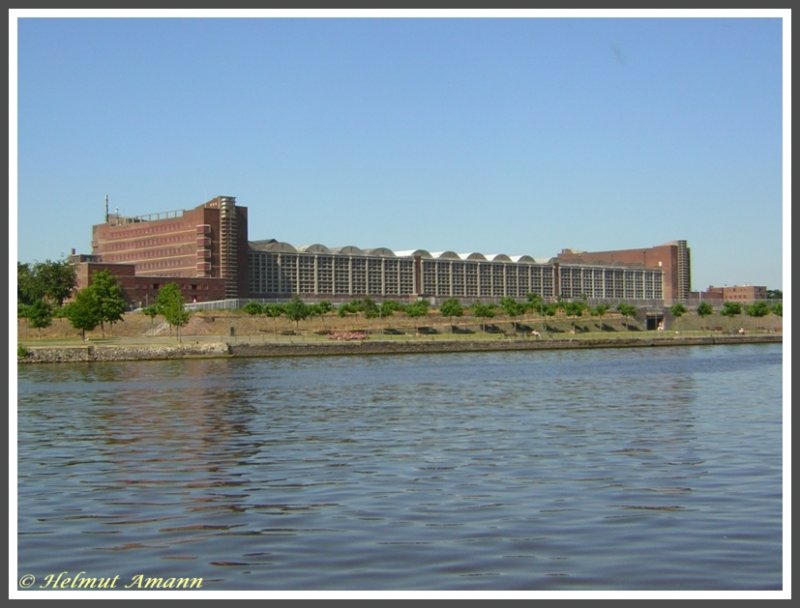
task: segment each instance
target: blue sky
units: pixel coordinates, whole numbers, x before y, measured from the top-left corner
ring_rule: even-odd
[[[72,251],[91,252],[91,225],[102,222],[106,194],[112,211],[133,215],[194,207],[218,195],[232,195],[249,210],[251,240],[273,238],[299,245],[318,242],[329,245],[555,256],[561,249],[596,250],[647,247],[685,238],[692,251],[692,288],[749,283],[783,288],[782,61],[780,18],[727,18],[299,19],[21,18],[18,22],[18,110],[17,257],[24,262],[58,259]]]

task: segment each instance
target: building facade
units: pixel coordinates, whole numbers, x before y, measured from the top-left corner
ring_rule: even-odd
[[[354,298],[401,299],[427,298],[432,301],[453,297],[467,301],[496,300],[506,297],[522,299],[533,293],[547,300],[580,298],[593,302],[630,301],[657,307],[687,298],[690,287],[690,256],[685,240],[651,248],[600,252],[576,252],[565,249],[555,258],[539,261],[530,256],[488,255],[480,253],[432,252],[422,249],[395,252],[387,248],[362,249],[354,246],[333,248],[320,244],[298,247],[276,240],[248,241],[248,208],[237,205],[234,196],[219,196],[193,209],[126,218],[106,211],[106,222],[93,227],[92,254],[87,273],[103,264],[126,282],[129,302],[149,301],[161,284],[172,281],[180,283],[187,301],[205,302],[215,299],[285,299],[295,296],[315,300],[343,301]]]
[[[107,214],[105,223],[93,226],[92,244],[93,256],[105,263],[135,265],[135,276],[185,278],[222,278],[225,283],[225,297],[236,298],[248,290],[247,274],[248,244],[247,208],[238,206],[234,197],[219,196],[191,210],[174,211],[134,217]]]
[[[717,287],[711,286],[705,291],[700,294],[698,299],[704,301],[716,304],[721,304],[728,301],[743,304],[751,304],[755,302],[767,300],[767,290],[766,286],[741,285],[742,286],[731,286]]]
[[[434,301],[454,297],[464,301],[497,300],[507,297],[522,299],[533,293],[547,300],[580,298],[593,302],[633,300],[655,306],[663,302],[662,272],[658,269],[618,266],[611,268],[596,266],[537,261],[529,256],[510,257],[504,254],[489,256],[479,253],[460,254],[450,251],[432,253],[425,250],[394,252],[386,248],[364,250],[354,247],[333,249],[320,244],[299,248],[277,241],[250,243],[250,297],[264,299],[298,296],[310,299],[344,300],[365,297],[381,299],[401,298],[408,299],[424,298]]]
[[[658,270],[662,273],[663,287],[663,298],[666,306],[676,302],[684,302],[689,299],[691,290],[691,263],[690,250],[685,240],[679,240],[662,245],[647,248],[593,252],[575,251],[565,248],[555,259],[564,264],[587,264],[611,267],[620,265],[627,266],[635,265],[647,270]]]
[[[90,285],[94,274],[101,271],[106,271],[117,279],[122,289],[123,295],[128,303],[133,308],[145,307],[153,304],[161,287],[170,282],[178,285],[186,302],[193,303],[225,299],[225,280],[220,278],[179,277],[171,276],[144,276],[135,274],[136,268],[133,264],[104,263],[94,256],[74,255],[68,259],[76,267],[76,288],[79,290]]]

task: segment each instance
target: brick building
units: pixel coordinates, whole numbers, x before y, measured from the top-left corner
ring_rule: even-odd
[[[135,275],[136,269],[135,264],[126,264],[108,263],[100,261],[95,256],[85,255],[73,255],[68,259],[76,267],[76,288],[79,290],[91,284],[91,278],[96,272],[107,271],[118,280],[126,300],[132,308],[143,307],[153,304],[161,287],[169,282],[178,284],[186,302],[201,302],[225,299],[225,280],[220,278],[175,277]]]
[[[690,251],[686,241],[679,240],[665,244],[648,248],[593,252],[575,251],[564,249],[555,259],[564,264],[588,264],[606,266],[637,266],[650,269],[660,269],[663,274],[663,297],[665,306],[677,302],[683,302],[689,299],[691,290]]]
[[[92,273],[104,268],[119,277],[127,297],[133,306],[146,305],[156,296],[159,287],[168,282],[178,282],[188,303],[227,299],[286,299],[296,295],[306,299],[328,299],[341,302],[354,298],[438,299],[455,297],[470,301],[498,301],[504,297],[523,298],[534,292],[547,300],[584,298],[593,303],[628,301],[651,307],[687,300],[690,287],[690,256],[685,240],[650,248],[599,252],[576,252],[566,249],[554,259],[536,260],[529,255],[435,252],[420,249],[396,252],[387,248],[329,247],[319,244],[299,248],[274,239],[249,242],[247,208],[237,205],[234,196],[219,196],[193,209],[132,217],[106,213],[106,221],[93,227],[92,256],[79,256],[79,286],[87,285]]]
[[[169,212],[133,217],[126,217],[106,213],[106,223],[93,226],[92,247],[94,258],[106,263],[135,265],[135,276],[182,278],[224,278],[224,297],[235,298],[248,290],[248,245],[247,208],[236,205],[233,197],[219,196],[191,210]]]
[[[698,299],[704,301],[711,303],[721,304],[725,302],[737,302],[743,304],[749,304],[767,299],[767,290],[766,286],[741,285],[743,286],[731,286],[717,287],[711,286],[706,290],[700,294]]]

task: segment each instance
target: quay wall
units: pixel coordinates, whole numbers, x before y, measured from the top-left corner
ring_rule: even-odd
[[[20,364],[46,363],[156,360],[192,358],[371,355],[509,351],[602,348],[653,347],[729,344],[782,343],[781,335],[762,335],[758,336],[712,336],[700,337],[594,339],[516,340],[512,339],[463,341],[459,340],[359,341],[341,342],[251,343],[234,343],[222,342],[167,345],[89,345],[54,347],[30,347],[25,355],[17,357]]]

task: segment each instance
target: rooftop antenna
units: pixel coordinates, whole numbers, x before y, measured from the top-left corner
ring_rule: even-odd
[[[107,194],[105,197],[105,222],[108,223],[109,221],[109,198]]]

